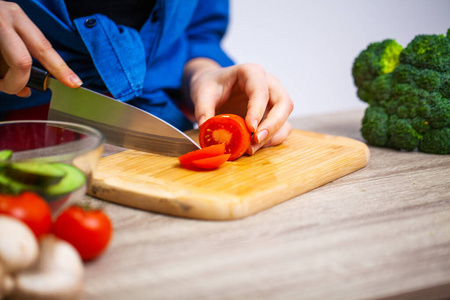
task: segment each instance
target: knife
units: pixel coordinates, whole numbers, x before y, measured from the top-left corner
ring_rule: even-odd
[[[122,147],[169,156],[178,156],[200,148],[191,138],[173,126],[161,119],[145,111],[125,103],[82,87],[72,88],[67,87],[56,79],[49,76],[48,72],[33,66],[27,86],[40,91],[46,91],[48,87],[52,93],[48,117],[49,120],[65,121],[90,126],[102,132],[107,143]]]

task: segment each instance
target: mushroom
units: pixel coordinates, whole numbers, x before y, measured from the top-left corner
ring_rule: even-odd
[[[39,254],[37,241],[32,231],[23,223],[15,218],[4,215],[0,215],[0,299],[8,295],[14,289],[14,280],[12,274],[26,269],[32,266],[37,259]]]
[[[21,221],[5,215],[0,215],[0,265],[3,272],[10,273],[15,273],[30,267],[37,259],[39,254],[37,241],[31,230]]]
[[[83,290],[84,276],[84,269],[82,261],[78,253],[72,245],[52,235],[45,235],[40,240],[40,256],[38,262],[31,269],[18,273],[15,278],[15,289],[12,294],[13,299],[75,299],[80,296]]]
[[[50,234],[45,235],[40,238],[38,243],[33,233],[25,224],[18,220],[4,215],[0,215],[0,299],[7,297],[11,299],[44,299],[48,300],[57,299],[75,299],[82,293],[84,278],[84,269],[82,260],[75,248],[68,243]]]

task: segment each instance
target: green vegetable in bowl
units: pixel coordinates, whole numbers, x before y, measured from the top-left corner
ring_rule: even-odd
[[[4,149],[6,150],[1,150],[0,153],[0,162],[8,161],[11,158],[13,151],[8,149]]]
[[[5,149],[0,151],[0,172],[2,171],[5,166],[6,165],[7,165],[10,160],[12,156],[13,151],[8,149]]]
[[[30,161],[24,162],[0,162],[4,166],[0,171],[0,193],[11,194],[19,194],[25,191],[33,191],[40,195],[49,202],[54,202],[66,197],[67,195],[85,185],[86,178],[83,172],[74,166],[66,163],[43,163]]]
[[[410,151],[417,149],[421,152],[439,154],[450,154],[450,28],[445,35],[418,35],[404,48],[394,40],[390,39],[370,44],[354,61],[352,73],[358,96],[361,100],[369,104],[362,122],[361,134],[372,145]]]
[[[4,166],[4,171],[5,176],[17,181],[21,182],[25,184],[34,185],[40,185],[44,186],[51,185],[58,183],[63,179],[66,174],[66,172],[60,168],[57,164],[47,163],[25,162],[18,162],[14,163],[10,163]]]

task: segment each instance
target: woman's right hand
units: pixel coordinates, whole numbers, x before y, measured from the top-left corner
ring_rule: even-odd
[[[38,61],[57,79],[69,87],[77,87],[81,86],[82,82],[78,76],[70,69],[36,25],[32,22],[17,3],[0,1],[0,91],[9,94],[16,94],[17,96],[26,97],[30,95],[31,91],[26,85],[29,79],[32,62],[32,57]]]

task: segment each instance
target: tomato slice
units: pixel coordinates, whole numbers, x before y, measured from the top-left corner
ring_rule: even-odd
[[[230,155],[231,154],[222,154],[224,155],[220,155],[201,159],[192,161],[192,165],[193,165],[199,168],[209,170],[215,169],[222,165],[223,164],[229,159]]]
[[[178,157],[179,162],[183,165],[187,165],[192,164],[192,161],[220,155],[223,155],[225,152],[225,145],[223,144],[218,144],[214,145],[190,152]]]
[[[230,154],[229,160],[234,160],[243,155],[251,144],[251,133],[248,129],[243,118],[237,115],[231,114],[222,114],[211,118],[206,121],[200,126],[199,135],[199,143],[202,148],[217,144],[225,144],[225,153]]]

